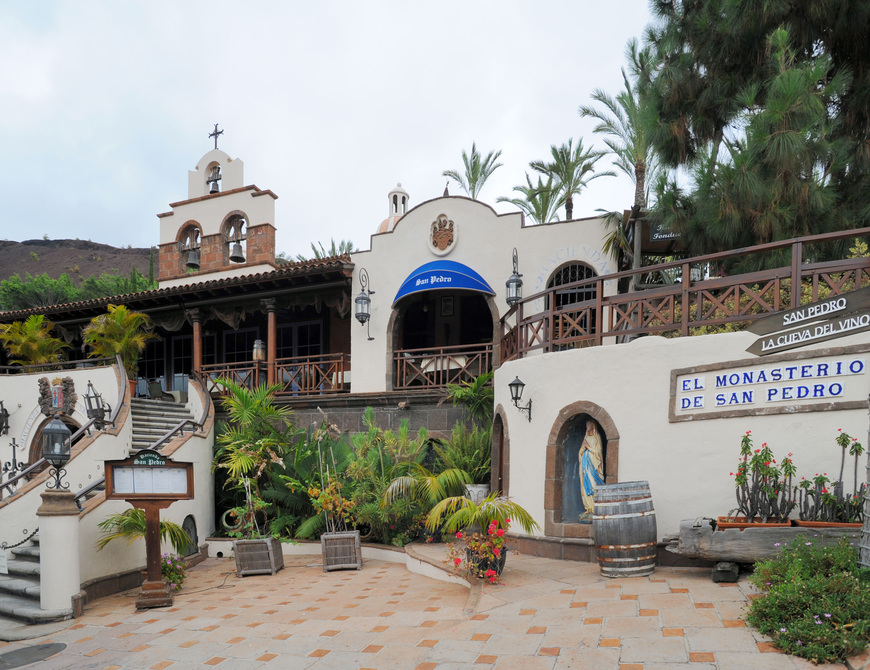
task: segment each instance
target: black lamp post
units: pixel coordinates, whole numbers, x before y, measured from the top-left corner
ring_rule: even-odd
[[[97,429],[102,429],[104,426],[104,422],[107,412],[111,411],[109,404],[103,401],[101,395],[95,389],[90,380],[89,380],[86,394],[84,396],[86,407],[86,414],[89,418],[94,419]]]
[[[508,384],[510,391],[511,399],[514,405],[522,412],[527,412],[529,423],[531,420],[532,401],[531,398],[525,406],[521,406],[519,403],[521,399],[525,385],[517,376],[516,379]]]
[[[523,275],[518,272],[518,255],[515,247],[512,254],[513,268],[513,273],[506,282],[506,301],[509,307],[512,307],[522,300],[522,288],[523,282],[521,278]]]
[[[355,304],[356,308],[355,317],[362,324],[369,324],[371,313],[371,300],[370,295],[376,293],[369,289],[369,278],[365,268],[361,268],[359,276],[361,287],[361,291],[355,299]],[[367,334],[369,342],[373,339],[370,334],[370,324],[367,328]]]
[[[55,477],[53,482],[49,481],[45,487],[51,489],[59,490],[70,488],[68,483],[63,484],[61,481],[66,472],[62,467],[70,458],[71,446],[71,431],[60,419],[60,415],[56,413],[54,419],[45,426],[42,433],[43,458],[53,466],[48,475]]]

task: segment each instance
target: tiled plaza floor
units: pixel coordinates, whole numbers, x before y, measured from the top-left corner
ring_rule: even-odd
[[[230,559],[210,559],[192,569],[173,607],[137,612],[134,606],[135,591],[108,597],[89,605],[84,616],[59,634],[22,642],[0,644],[0,653],[48,641],[68,644],[59,655],[31,666],[40,670],[145,668],[180,670],[192,668],[306,668],[451,669],[455,668],[641,670],[770,670],[821,667],[773,651],[761,636],[745,626],[740,617],[752,589],[744,579],[734,585],[713,585],[709,569],[658,568],[652,577],[611,580],[599,576],[598,565],[554,560],[510,554],[502,585],[486,585],[479,591],[413,574],[400,564],[367,559],[361,571],[322,572],[318,556],[287,556],[285,569],[274,576],[236,577]],[[441,562],[443,546],[415,547],[433,563]]]

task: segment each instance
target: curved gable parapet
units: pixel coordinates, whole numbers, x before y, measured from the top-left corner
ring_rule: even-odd
[[[220,191],[223,192],[244,187],[244,162],[240,159],[231,157],[225,152],[219,149],[213,149],[202,156],[193,170],[189,171],[188,198],[192,199],[208,195],[210,191],[209,179],[212,167],[217,166],[220,170]]]

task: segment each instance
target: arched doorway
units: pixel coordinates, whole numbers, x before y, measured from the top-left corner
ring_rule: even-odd
[[[439,387],[467,380],[492,369],[493,344],[498,316],[492,297],[478,291],[466,290],[434,289],[412,293],[398,300],[394,306],[390,327],[392,333],[393,389]]]
[[[509,475],[510,462],[509,451],[509,442],[506,435],[506,428],[501,406],[499,407],[494,417],[492,431],[492,470],[491,491],[501,491],[502,496],[508,496],[510,480]]]

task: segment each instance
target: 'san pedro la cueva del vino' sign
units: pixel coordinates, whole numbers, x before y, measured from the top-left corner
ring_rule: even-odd
[[[748,348],[747,352],[757,355],[768,355],[869,330],[870,329],[870,292],[869,287],[776,314],[757,320],[748,328],[749,332],[764,335]]]

